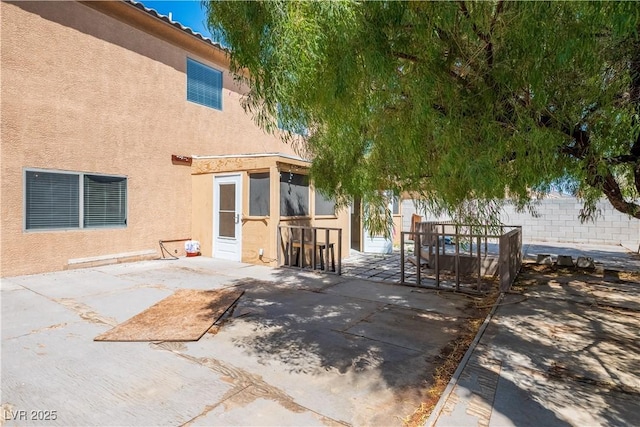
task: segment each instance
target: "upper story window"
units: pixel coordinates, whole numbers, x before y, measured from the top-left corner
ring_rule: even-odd
[[[187,100],[219,110],[222,110],[222,72],[187,57]]]
[[[120,176],[94,175],[90,174],[33,170],[26,170],[25,175],[25,230],[89,228],[125,227],[127,222],[127,178]]]

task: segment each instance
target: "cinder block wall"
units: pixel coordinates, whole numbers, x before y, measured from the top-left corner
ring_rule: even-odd
[[[574,197],[545,198],[538,203],[536,210],[539,216],[535,217],[528,212],[518,212],[511,206],[506,207],[502,216],[502,222],[509,225],[521,225],[523,229],[523,241],[540,241],[580,243],[622,245],[633,251],[637,251],[640,244],[640,220],[633,218],[616,211],[605,199],[598,203],[599,214],[595,221],[580,223],[579,216],[582,203]],[[438,218],[421,212],[417,212],[412,200],[405,200],[402,207],[403,217],[403,230],[410,230],[411,215],[415,213],[422,215],[425,221],[445,220],[449,218]]]

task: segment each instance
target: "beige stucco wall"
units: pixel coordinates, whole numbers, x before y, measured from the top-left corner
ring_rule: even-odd
[[[261,156],[259,157],[202,158],[194,159],[191,169],[193,174],[193,238],[200,241],[202,256],[213,256],[213,201],[215,196],[213,183],[216,175],[232,172],[240,172],[243,180],[242,209],[242,261],[256,264],[276,266],[278,253],[278,225],[298,225],[333,228],[342,228],[342,258],[349,256],[349,210],[338,211],[335,216],[317,216],[313,214],[315,208],[313,188],[310,188],[310,217],[296,218],[279,217],[280,195],[279,167],[287,169],[291,164],[302,172],[308,167],[308,163],[278,156]],[[250,217],[249,212],[249,173],[254,172],[266,172],[270,172],[270,197],[271,215],[263,217]],[[337,232],[331,231],[331,243],[337,243]],[[324,235],[318,235],[318,241],[324,241]],[[263,256],[259,257],[259,249],[263,249]],[[338,257],[338,249],[335,245],[335,256]]]
[[[211,257],[213,253],[212,247],[213,235],[213,229],[212,225],[213,217],[213,180],[211,175],[205,174],[194,175],[192,181],[193,206],[192,213],[192,238],[200,242],[201,255]]]
[[[159,251],[158,240],[189,238],[207,232],[191,225],[194,218],[208,215],[207,206],[192,215],[192,192],[211,191],[206,179],[192,179],[190,167],[172,164],[170,155],[211,155],[274,152],[292,153],[291,148],[258,129],[239,105],[241,93],[220,61],[220,52],[200,41],[197,49],[173,44],[85,5],[74,2],[8,2],[0,2],[1,51],[1,183],[0,198],[2,222],[0,275],[5,276],[43,272],[68,268],[70,259],[105,256],[142,251]],[[128,177],[128,226],[123,229],[43,231],[23,231],[24,168],[122,175]],[[223,112],[186,101],[186,56],[224,70]],[[152,17],[126,4],[143,27]],[[181,30],[155,20],[154,26],[168,33]]]

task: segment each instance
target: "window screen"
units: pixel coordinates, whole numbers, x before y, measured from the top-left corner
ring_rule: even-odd
[[[280,214],[283,216],[309,216],[309,186],[307,176],[288,172],[281,172],[280,177]]]
[[[267,172],[263,173],[253,173],[249,175],[249,216],[266,216],[270,215],[270,174]]]
[[[234,183],[219,184],[219,209],[218,213],[219,219],[218,223],[219,223],[218,235],[221,237],[236,238],[236,184]]]
[[[326,197],[320,192],[316,190],[315,193],[315,215],[335,215],[335,201],[331,198]]]
[[[126,178],[94,175],[84,175],[84,227],[100,227],[121,226],[126,225]]]
[[[96,175],[77,173],[65,173],[42,171],[25,171],[25,230],[48,229],[90,228],[109,227],[126,227],[127,215],[127,178],[123,177]]]
[[[79,176],[75,174],[57,173],[34,171],[26,171],[26,229],[42,229],[79,228]]]
[[[222,110],[222,72],[212,68],[194,60],[187,58],[187,100],[216,109]]]

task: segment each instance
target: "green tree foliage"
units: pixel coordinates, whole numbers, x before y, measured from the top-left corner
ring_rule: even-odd
[[[232,71],[251,88],[243,104],[266,130],[275,131],[278,118],[287,129],[306,128],[307,134],[284,133],[312,161],[311,174],[317,186],[343,202],[356,195],[377,204],[386,203],[379,190],[412,193],[435,211],[461,216],[495,215],[496,203],[507,198],[521,207],[529,206],[533,197],[559,187],[584,199],[584,217],[594,214],[595,202],[604,195],[617,210],[640,219],[640,38],[640,2],[386,2],[304,1],[230,2],[206,1],[210,28],[231,46]]]

